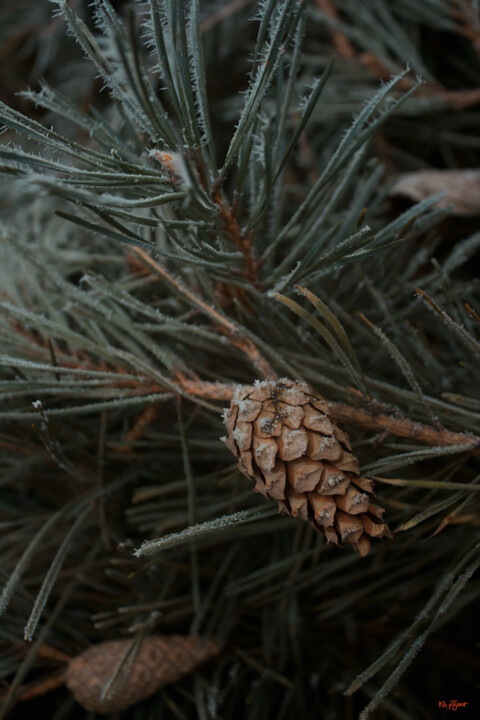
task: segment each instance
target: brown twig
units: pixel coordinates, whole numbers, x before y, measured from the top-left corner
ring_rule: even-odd
[[[119,452],[130,452],[132,443],[133,443],[141,438],[147,428],[155,419],[160,408],[160,402],[156,402],[146,408],[138,417],[133,425],[124,438],[125,445],[117,446],[116,449]]]
[[[345,423],[365,428],[374,431],[411,439],[432,446],[445,446],[466,445],[471,454],[480,455],[480,437],[471,434],[455,432],[419,423],[398,414],[388,415],[377,408],[367,409],[340,402],[330,401],[328,405],[332,419],[339,423]],[[265,379],[277,379],[276,375],[268,362],[249,339],[241,335],[234,324],[182,285],[141,250],[137,250],[157,271],[175,285],[180,292],[185,291],[188,297],[220,324],[221,328],[229,337],[232,344],[246,354]],[[205,382],[195,376],[189,377],[177,371],[174,381],[182,391],[191,396],[207,400],[231,402],[236,386],[217,382]],[[142,396],[166,391],[161,385],[129,380],[120,385],[135,388],[135,395]],[[128,435],[129,441],[140,435],[156,413],[153,405],[141,415]],[[90,364],[91,368],[96,369],[95,365]]]
[[[464,306],[466,310],[469,314],[476,322],[480,324],[480,316],[478,312],[466,301],[464,301]]]
[[[375,431],[410,439],[432,446],[454,446],[466,445],[472,454],[480,454],[480,438],[471,434],[453,432],[443,428],[437,428],[419,423],[397,414],[395,416],[379,413],[377,409],[365,409],[340,402],[330,401],[328,405],[331,416],[335,422],[349,424]],[[181,383],[182,389],[191,395],[213,400],[228,402],[232,399],[236,386],[219,383],[200,382],[183,379]]]
[[[377,431],[385,431],[392,435],[411,439],[429,445],[449,446],[462,445],[475,446],[476,452],[480,447],[480,438],[471,434],[453,432],[443,428],[437,428],[419,423],[398,415],[393,416],[378,413],[375,409],[371,410],[356,407],[340,402],[328,402],[329,409],[332,417],[337,423],[347,423]]]
[[[339,56],[351,60],[356,60],[369,70],[375,78],[388,81],[395,69],[386,67],[381,58],[370,52],[357,52],[354,46],[346,35],[333,27],[331,31],[332,44]],[[460,109],[465,109],[480,103],[480,88],[465,90],[451,90],[436,82],[430,82],[423,85],[418,91],[418,96],[437,97]],[[458,0],[451,0],[453,7],[451,13],[452,17],[457,23],[458,32],[469,38],[478,51],[480,47],[480,32],[478,28],[473,26],[471,19],[472,15],[467,15],[465,7],[459,7]],[[338,11],[334,4],[331,0],[315,0],[317,6],[324,15],[334,21],[338,21]],[[411,89],[414,81],[405,76],[398,83],[398,88],[404,91]]]
[[[218,324],[233,333],[237,333],[237,328],[230,320],[219,313],[195,293],[184,285],[151,257],[143,250],[139,248],[134,248],[133,251],[147,265],[157,274],[165,279],[181,294],[187,298],[202,311],[208,315]]]
[[[331,28],[332,42],[339,56],[344,58],[353,59],[356,54],[354,49],[349,39],[341,31]],[[338,12],[336,8],[330,0],[316,0],[316,4],[321,12],[322,12],[328,17],[334,20],[338,20]]]
[[[226,233],[229,235],[232,243],[243,255],[246,277],[252,285],[257,285],[258,267],[258,261],[253,258],[253,238],[251,233],[246,236],[243,235],[237,220],[233,212],[227,206],[221,196],[220,190],[216,190],[213,198],[219,207],[221,217],[224,223]]]
[[[55,648],[50,645],[46,643],[42,643],[36,650],[36,657],[39,658],[53,661],[62,664],[67,663],[71,660],[71,656],[64,652]],[[26,653],[31,648],[23,646],[24,647]]]
[[[464,445],[471,454],[480,455],[480,437],[471,434],[455,432],[415,422],[399,414],[391,415],[379,411],[378,407],[366,409],[339,402],[328,402],[330,414],[336,422],[354,425],[378,432],[411,439],[429,445],[449,446]],[[135,247],[134,251],[143,262],[172,285],[202,311],[213,319],[219,327],[229,338],[231,343],[242,351],[265,379],[278,379],[270,364],[262,355],[251,340],[243,335],[232,321],[220,313],[171,275],[141,249]],[[177,372],[174,381],[179,389],[191,396],[204,399],[230,402],[235,389],[234,385],[213,382],[205,382],[194,375],[188,378],[182,372]],[[121,384],[134,388],[138,397],[166,390],[161,385],[144,383],[134,380],[129,380]],[[140,434],[152,418],[153,410],[149,409],[137,420]],[[417,288],[417,294],[426,295]],[[90,367],[97,369],[91,362]]]
[[[24,702],[41,696],[62,686],[65,682],[64,667],[61,671],[57,671],[40,679],[38,683],[33,686],[21,686],[14,700],[15,703]],[[53,647],[47,643],[43,643],[36,649],[36,654],[37,658],[45,659],[59,663],[63,666],[66,666],[72,658],[64,652]],[[23,654],[27,654],[30,648],[24,645],[19,645],[15,647]],[[0,699],[6,697],[9,691],[8,686],[4,691],[0,691]]]
[[[142,261],[156,273],[166,280],[181,294],[185,297],[193,304],[212,319],[229,338],[232,344],[243,352],[250,360],[255,367],[264,378],[271,379],[276,378],[276,374],[267,359],[263,357],[252,341],[242,333],[234,323],[228,318],[216,310],[194,292],[188,288],[179,280],[168,273],[168,271],[150,257],[146,252],[139,248],[132,249]]]
[[[463,0],[449,0],[453,6],[450,12],[451,16],[457,24],[457,31],[470,39],[477,52],[480,52],[480,20],[471,0],[468,3]]]
[[[63,671],[60,673],[57,672],[42,679],[34,687],[20,687],[19,693],[14,700],[14,704],[24,702],[39,697],[60,687],[65,684],[65,679]],[[7,695],[8,689],[4,693],[0,694],[0,699]]]
[[[426,83],[419,88],[417,92],[419,96],[443,99],[446,102],[460,109],[465,109],[480,102],[480,88],[476,88],[465,90],[451,90],[443,86],[439,83]],[[386,67],[379,58],[372,53],[364,52],[358,56],[359,61],[377,78],[383,80],[388,80],[392,75],[392,70]],[[408,77],[403,77],[398,84],[399,89],[406,91],[413,87],[413,80]]]
[[[141,260],[132,253],[131,252],[125,255],[125,259],[129,270],[131,274],[137,277],[149,277],[150,281],[156,281],[149,270]]]

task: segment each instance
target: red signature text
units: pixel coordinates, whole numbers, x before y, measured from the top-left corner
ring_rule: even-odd
[[[438,706],[442,709],[457,711],[460,708],[465,708],[468,704],[468,702],[461,702],[456,700],[452,700],[448,701],[440,700]]]

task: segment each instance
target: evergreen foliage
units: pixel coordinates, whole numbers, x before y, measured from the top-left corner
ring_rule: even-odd
[[[54,0],[55,14],[90,62],[74,65],[77,84],[86,81],[96,102],[88,109],[46,81],[21,96],[32,103],[29,113],[0,104],[5,143],[0,147],[1,277],[1,528],[0,673],[9,684],[0,716],[17,718],[30,706],[26,694],[60,671],[46,647],[73,656],[101,640],[129,637],[133,643],[153,632],[219,636],[225,647],[219,658],[127,712],[131,718],[330,718],[433,717],[442,693],[472,692],[475,668],[464,667],[464,685],[445,688],[433,682],[422,695],[407,670],[422,648],[453,641],[461,613],[469,618],[480,593],[478,544],[480,399],[478,381],[478,279],[471,270],[480,248],[480,232],[468,220],[453,224],[437,195],[400,208],[388,199],[394,171],[479,165],[480,35],[473,3],[374,0],[219,2],[169,0],[113,4],[94,0],[93,10]],[[363,473],[371,475],[395,539],[378,544],[367,559],[327,547],[323,538],[259,500],[222,443],[222,412],[231,387],[273,374],[307,381],[324,397],[352,408],[346,426]],[[432,428],[439,442],[430,443],[356,422],[360,410]],[[38,718],[90,717],[62,687],[34,701]],[[436,40],[449,36],[459,51],[444,55]]]

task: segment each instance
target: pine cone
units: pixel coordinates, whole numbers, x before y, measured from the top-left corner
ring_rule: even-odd
[[[314,528],[325,534],[328,543],[338,545],[349,542],[362,558],[370,552],[370,538],[392,537],[392,533],[382,519],[384,510],[373,503],[373,480],[360,476],[357,459],[352,455],[348,436],[329,417],[328,404],[306,384],[284,379],[277,381],[257,381],[253,386],[238,386],[230,407],[224,415],[228,436],[224,439],[228,448],[238,457],[240,471],[256,482],[254,490],[270,500],[278,500],[279,512],[309,521]]]
[[[216,640],[205,640],[197,636],[172,635],[163,637],[152,637],[145,639],[122,686],[110,697],[102,699],[102,691],[114,673],[130,642],[129,640],[113,640],[94,645],[70,661],[66,671],[66,685],[80,704],[88,711],[103,714],[122,711],[155,693],[159,688],[176,681],[219,652],[220,646]]]

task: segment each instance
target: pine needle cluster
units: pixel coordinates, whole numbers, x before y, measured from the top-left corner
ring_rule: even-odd
[[[473,703],[475,668],[467,627],[480,593],[478,536],[480,424],[478,279],[472,270],[480,249],[480,234],[473,218],[454,219],[438,194],[411,202],[392,199],[392,184],[398,172],[479,167],[480,37],[474,2],[358,0],[273,0],[203,3],[178,0],[84,4],[57,0],[44,22],[63,29],[60,40],[77,86],[84,82],[86,103],[59,81],[37,26],[14,37],[35,37],[36,64],[55,81],[22,93],[22,110],[1,102],[0,191],[0,386],[1,390],[0,605],[0,717],[91,718],[62,685],[65,660],[104,640],[130,639],[133,656],[146,636],[172,633],[218,638],[223,650],[213,661],[115,717],[216,718],[433,718],[443,691]],[[323,537],[256,497],[220,438],[225,432],[222,414],[236,386],[279,377],[305,381],[330,402],[337,421],[347,431],[362,474],[372,478],[394,538],[377,544],[367,559],[327,546]],[[430,677],[420,692],[413,676],[443,654],[452,656],[436,673],[453,676],[451,688]],[[451,42],[456,52],[443,53],[442,39]]]

